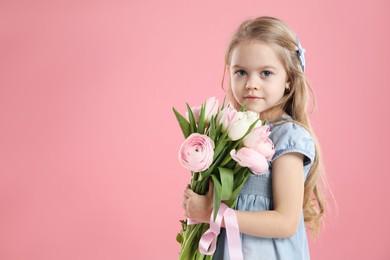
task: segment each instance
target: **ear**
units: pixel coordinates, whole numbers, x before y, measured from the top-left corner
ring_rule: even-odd
[[[286,84],[285,89],[290,89],[290,81],[287,81]]]
[[[229,74],[230,76],[230,67],[227,63],[226,66],[227,67],[225,67],[227,71]]]

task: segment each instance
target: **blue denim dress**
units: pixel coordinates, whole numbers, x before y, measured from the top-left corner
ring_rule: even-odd
[[[283,122],[279,121],[271,126],[271,130],[270,139],[274,142],[275,148],[275,153],[270,164],[269,170],[265,174],[259,175],[252,174],[245,183],[238,197],[236,208],[238,210],[253,211],[270,210],[274,210],[272,190],[272,162],[284,154],[292,152],[300,153],[304,155],[304,178],[306,178],[315,156],[315,149],[313,140],[311,136],[304,128],[297,124],[289,121]],[[258,260],[262,259],[271,260],[305,260],[310,259],[310,257],[303,214],[302,212],[297,232],[291,237],[287,238],[267,238],[257,237],[240,233],[241,237],[244,260]],[[222,229],[218,238],[217,247],[213,259],[220,260],[230,260],[225,229]],[[290,117],[282,117],[285,119]]]

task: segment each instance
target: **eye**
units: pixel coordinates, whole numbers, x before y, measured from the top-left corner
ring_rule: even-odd
[[[268,77],[272,75],[272,72],[268,71],[262,71],[261,74],[261,76],[266,77]]]
[[[239,70],[234,73],[239,77],[242,77],[246,75],[246,72],[243,70]]]

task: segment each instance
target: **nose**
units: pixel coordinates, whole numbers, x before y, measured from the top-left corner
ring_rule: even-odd
[[[249,90],[258,90],[259,88],[259,84],[258,80],[254,77],[251,77],[247,80],[245,88]]]

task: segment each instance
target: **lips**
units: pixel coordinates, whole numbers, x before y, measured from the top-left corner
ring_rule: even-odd
[[[252,100],[255,99],[261,99],[261,97],[253,95],[247,95],[243,97],[246,99]]]

